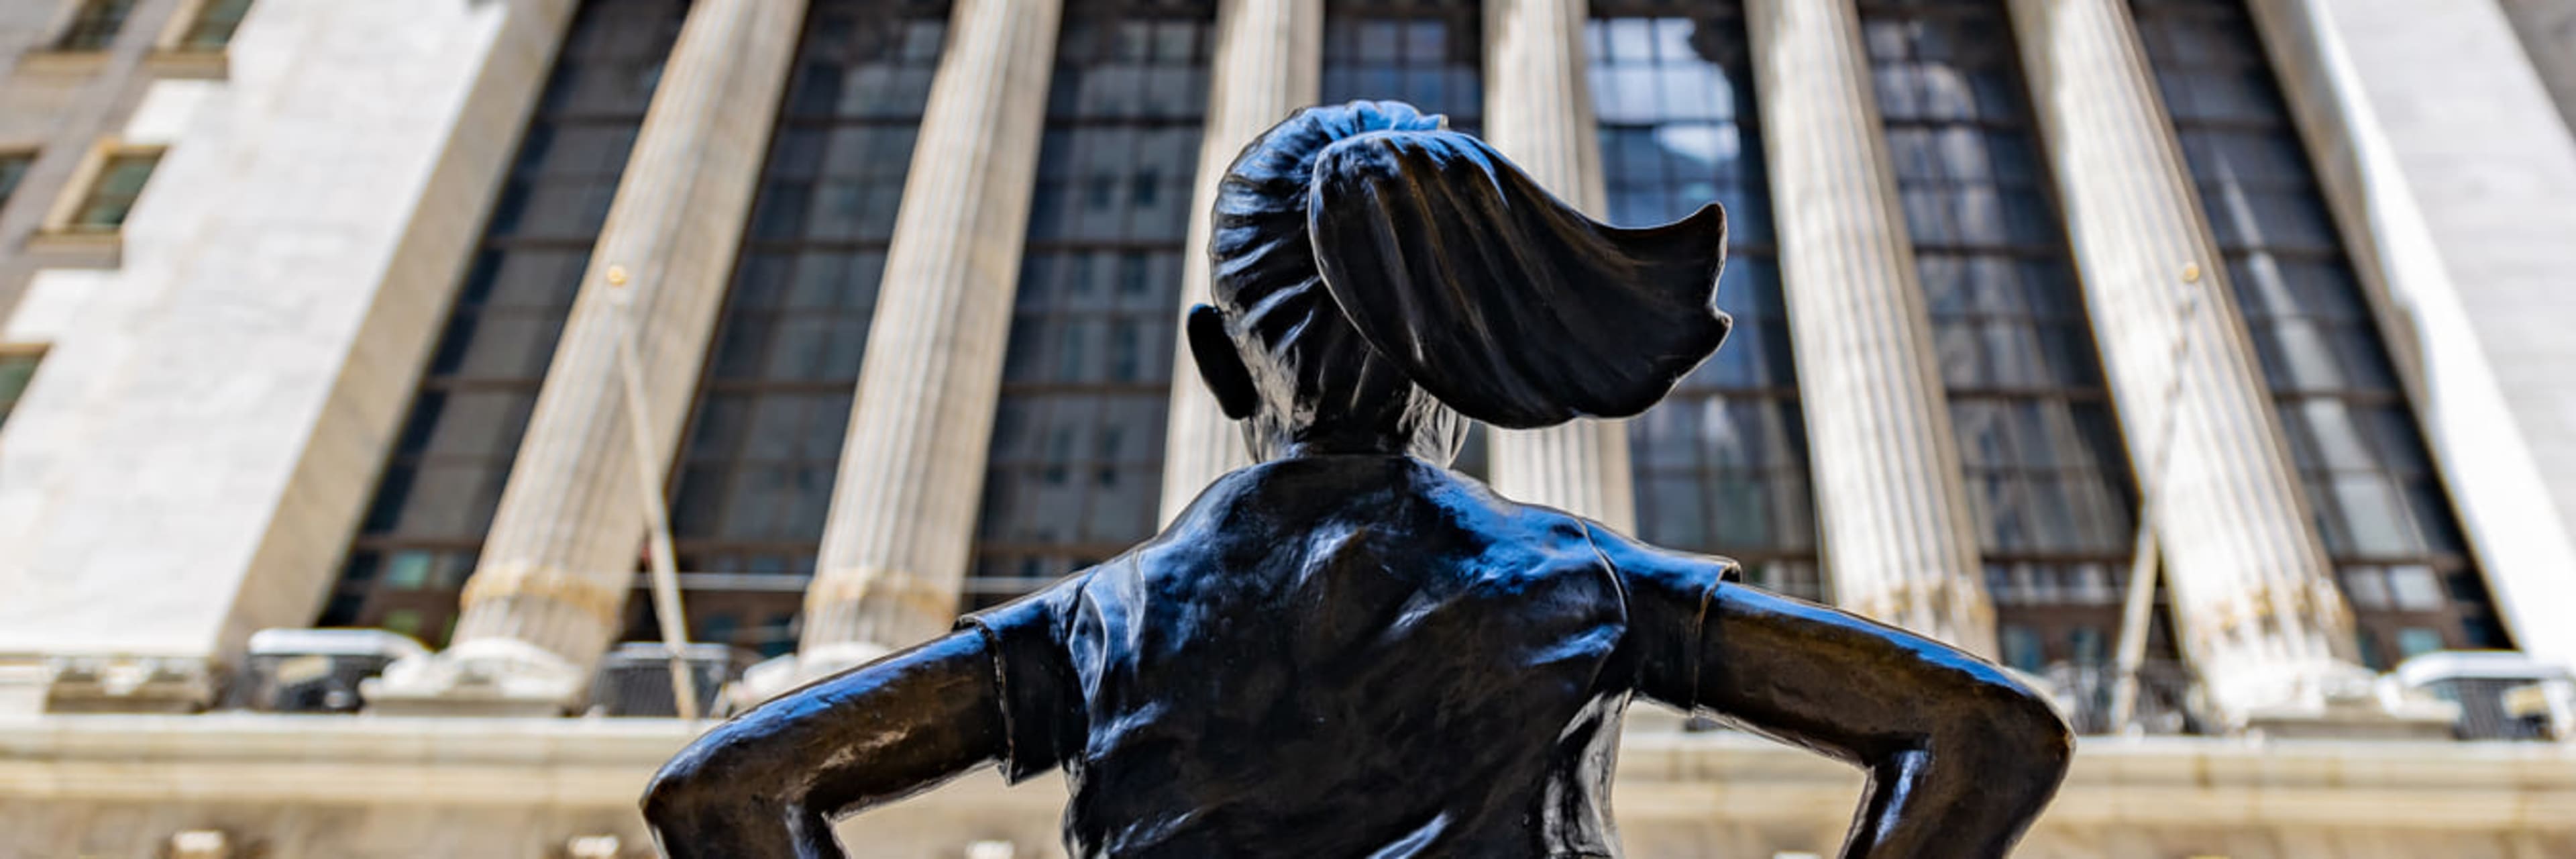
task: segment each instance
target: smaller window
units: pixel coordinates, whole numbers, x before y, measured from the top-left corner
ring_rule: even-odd
[[[2402,658],[2410,658],[2444,649],[2445,643],[2439,631],[2427,628],[2410,627],[2399,630],[2398,637]]]
[[[41,360],[41,351],[0,351],[0,426],[4,426],[10,414],[22,396]]]
[[[5,204],[21,181],[34,161],[34,153],[20,152],[0,153],[0,204]]]
[[[2036,673],[2042,669],[2046,658],[2042,637],[2035,631],[2025,627],[2008,625],[2002,629],[2001,642],[2004,661],[2007,665],[2025,672]]]
[[[418,639],[424,619],[422,613],[415,609],[396,609],[387,612],[381,623],[382,628]]]
[[[195,17],[179,40],[178,49],[186,51],[210,52],[223,50],[228,45],[251,5],[251,0],[203,0]]]
[[[135,4],[135,0],[82,0],[78,10],[57,41],[55,47],[64,51],[99,51],[107,49],[121,30]]]
[[[113,232],[121,228],[162,156],[158,149],[121,151],[110,154],[100,169],[81,203],[65,226],[71,232]]]

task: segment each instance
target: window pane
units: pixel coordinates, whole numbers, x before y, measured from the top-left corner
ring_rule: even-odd
[[[219,50],[227,46],[249,9],[252,0],[204,0],[197,17],[181,41],[181,47],[187,50],[206,51]]]
[[[4,205],[22,181],[25,174],[32,165],[34,158],[33,153],[0,153],[0,205]]]
[[[1359,99],[1389,99],[1409,102],[1426,113],[1446,114],[1453,129],[1472,133],[1480,129],[1483,104],[1481,13],[1475,0],[1330,0],[1326,3],[1321,104],[1337,104]]]
[[[41,355],[19,352],[0,353],[0,426],[5,426],[7,419],[23,395],[41,360]]]
[[[56,49],[68,51],[89,51],[104,50],[114,41],[134,7],[136,0],[82,0],[82,4],[56,43]]]
[[[84,231],[114,231],[124,223],[157,165],[160,155],[157,151],[114,154],[108,157],[71,222],[73,229]]]

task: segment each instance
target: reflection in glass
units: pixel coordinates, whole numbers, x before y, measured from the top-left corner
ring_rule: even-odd
[[[2386,668],[2392,641],[2400,659],[2429,644],[2454,648],[2510,647],[2460,537],[2451,507],[2429,460],[2411,410],[2276,85],[2254,25],[2238,0],[2136,0],[2132,8],[2206,213],[2227,263],[2228,281],[2247,323],[2317,524],[2362,626],[2365,662]],[[2456,588],[2436,587],[2436,579],[2459,582]]]

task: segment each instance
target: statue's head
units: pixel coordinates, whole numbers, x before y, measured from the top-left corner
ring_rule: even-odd
[[[1270,459],[1293,448],[1321,452],[1409,452],[1445,465],[1455,454],[1469,419],[1514,429],[1550,426],[1580,417],[1626,417],[1646,410],[1718,347],[1731,322],[1713,303],[1725,242],[1724,212],[1713,203],[1681,222],[1645,229],[1607,227],[1551,196],[1481,140],[1445,129],[1445,118],[1389,101],[1303,109],[1249,144],[1219,186],[1210,246],[1214,306],[1193,307],[1185,327],[1200,373],[1227,415],[1243,422],[1256,459]]]

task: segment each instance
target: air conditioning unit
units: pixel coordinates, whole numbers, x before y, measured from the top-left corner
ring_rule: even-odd
[[[619,645],[602,659],[591,694],[592,710],[609,716],[668,717],[678,716],[667,649],[662,643],[630,642]],[[684,651],[701,717],[717,715],[716,704],[723,686],[739,678],[754,657],[749,653],[722,644],[689,644]]]
[[[2443,651],[2420,655],[2402,662],[2391,675],[2403,686],[2461,705],[2461,718],[2455,725],[2455,735],[2464,740],[2546,740],[2568,736],[2576,714],[2576,675],[2563,666],[2511,651]]]
[[[301,713],[353,713],[361,710],[360,681],[377,675],[397,659],[428,655],[427,649],[413,639],[391,632],[372,629],[265,629],[251,635],[245,665],[226,698],[227,707],[270,712]]]

